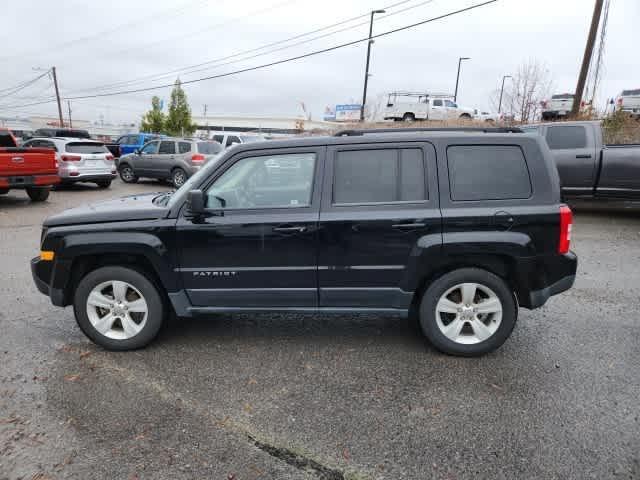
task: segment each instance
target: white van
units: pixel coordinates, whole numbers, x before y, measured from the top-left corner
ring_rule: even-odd
[[[452,100],[452,96],[448,95],[438,95],[426,93],[400,92],[393,92],[388,95],[388,99],[384,114],[384,119],[389,120],[411,122],[417,120],[446,120],[459,118],[466,119],[472,119],[474,114],[473,110],[460,107]]]

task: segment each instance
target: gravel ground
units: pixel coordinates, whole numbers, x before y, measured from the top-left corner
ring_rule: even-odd
[[[206,319],[173,321],[147,350],[124,353],[105,352],[90,343],[77,328],[70,308],[56,309],[33,286],[28,261],[37,253],[41,222],[46,216],[72,206],[124,194],[167,189],[157,181],[128,186],[117,181],[107,190],[81,186],[53,193],[46,204],[31,204],[22,191],[0,197],[0,262],[4,271],[0,298],[0,479],[226,479],[480,479],[631,479],[640,478],[640,214],[623,206],[605,210],[587,204],[577,205],[573,247],[580,257],[579,274],[575,287],[536,311],[522,310],[514,334],[499,351],[478,359],[451,358],[437,353],[401,319],[368,316],[220,315]]]

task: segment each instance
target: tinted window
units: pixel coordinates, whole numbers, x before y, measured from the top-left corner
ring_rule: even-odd
[[[222,135],[214,135],[213,138],[213,140],[221,144],[222,144],[224,140],[224,136]]]
[[[161,144],[160,145],[158,154],[174,154],[176,153],[175,142],[171,141],[163,141],[159,143]]]
[[[551,99],[573,99],[574,95],[572,94],[555,94],[557,95],[552,95]]]
[[[187,153],[191,151],[191,143],[187,142],[179,142],[178,145],[178,150],[180,154],[182,154]]]
[[[224,172],[207,191],[207,207],[212,208],[268,208],[297,207],[308,206],[311,202],[311,195],[314,175],[315,159],[315,154],[311,153],[290,154],[242,158]]]
[[[442,100],[434,100],[433,102],[433,106],[443,106],[443,104]]]
[[[109,150],[102,144],[87,142],[72,142],[65,145],[65,151],[70,153],[89,154],[100,154],[109,153]]]
[[[159,142],[155,141],[156,142],[152,142],[148,143],[142,147],[141,152],[147,154],[154,154],[158,152],[158,148]]]
[[[586,129],[582,126],[554,126],[547,129],[546,138],[549,148],[553,150],[560,149],[568,149],[585,148],[587,143],[586,138]]]
[[[623,96],[635,96],[640,95],[640,89],[636,89],[634,90],[624,90],[622,93]]]
[[[364,150],[342,151],[338,152],[335,163],[333,202],[337,204],[389,203],[400,201],[420,201],[426,199],[425,184],[425,169],[422,151],[418,149],[378,149],[376,150]]]
[[[228,136],[226,141],[226,145],[227,147],[237,143],[240,143],[240,139],[236,136]]]
[[[529,174],[525,159],[521,149],[517,146],[471,145],[469,146],[452,146],[447,149],[447,158],[451,199],[460,201],[467,200],[482,200],[521,199],[530,197],[532,192]]]
[[[211,155],[219,153],[222,149],[221,145],[216,142],[197,142],[197,149],[198,153],[201,153],[207,155]]]

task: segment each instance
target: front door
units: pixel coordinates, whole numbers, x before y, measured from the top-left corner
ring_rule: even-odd
[[[438,248],[441,243],[441,223],[434,147],[429,143],[403,142],[404,143],[346,145],[327,148],[327,167],[320,220],[319,263],[318,267],[320,307],[329,308],[361,307],[383,309],[408,309],[414,287],[412,270],[421,259],[421,250],[431,245]]]
[[[152,175],[154,158],[157,154],[160,141],[153,141],[144,145],[138,154],[136,154],[133,160],[135,172],[137,176],[148,176]]]
[[[211,182],[204,187],[209,215],[198,218],[190,218],[185,214],[178,219],[177,228],[180,256],[180,271],[184,286],[192,304],[197,307],[207,307],[214,310],[291,307],[316,309],[317,305],[317,244],[320,192],[319,184],[323,169],[324,147],[311,147],[247,152],[238,153],[215,173]]]

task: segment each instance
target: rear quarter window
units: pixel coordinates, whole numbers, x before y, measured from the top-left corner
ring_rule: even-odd
[[[532,192],[531,180],[525,157],[520,147],[513,145],[460,145],[447,147],[447,158],[451,200],[458,201],[524,199],[531,197]]]

